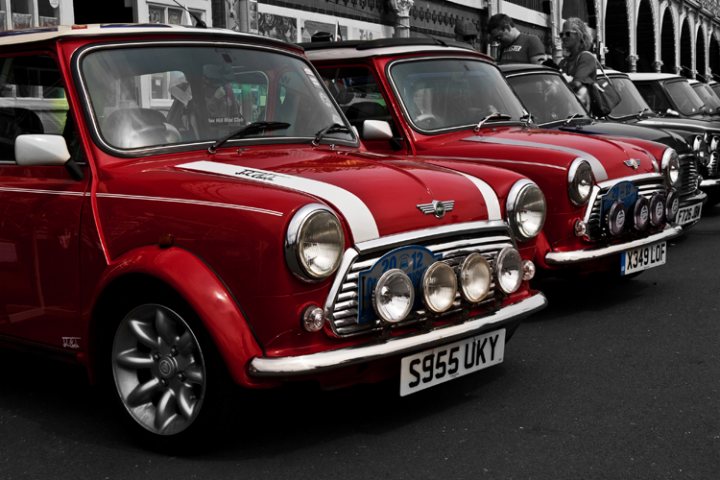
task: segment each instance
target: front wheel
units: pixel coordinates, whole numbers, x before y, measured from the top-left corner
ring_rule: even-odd
[[[175,448],[180,439],[186,439],[192,443],[189,437],[206,425],[216,406],[210,404],[222,396],[219,390],[223,382],[219,381],[213,383],[209,366],[215,352],[203,336],[204,332],[192,326],[196,323],[190,314],[183,315],[165,304],[146,303],[131,309],[120,321],[112,339],[111,368],[116,393],[121,404],[137,431],[156,446]],[[222,367],[211,372],[219,377]]]

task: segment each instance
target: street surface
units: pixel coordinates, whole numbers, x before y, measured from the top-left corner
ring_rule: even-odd
[[[682,240],[671,242],[667,265],[649,270],[633,280],[604,283],[597,281],[551,281],[540,285],[550,299],[550,307],[523,324],[507,346],[504,364],[400,399],[397,382],[328,392],[300,389],[266,392],[238,404],[238,414],[223,425],[215,445],[190,457],[172,457],[143,450],[133,443],[79,369],[9,352],[0,352],[0,479],[341,479],[717,479],[720,471],[720,207],[713,209]]]

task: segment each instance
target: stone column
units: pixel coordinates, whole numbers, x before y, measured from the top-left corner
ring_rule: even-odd
[[[414,4],[414,0],[389,0],[391,7],[396,14],[397,20],[394,36],[396,38],[410,38],[410,20],[409,13]]]
[[[659,73],[662,71],[662,66],[665,64],[660,60],[655,60],[652,65],[654,72]]]
[[[630,72],[637,72],[637,62],[639,58],[637,55],[632,54],[627,57],[627,60],[629,64],[629,68]]]

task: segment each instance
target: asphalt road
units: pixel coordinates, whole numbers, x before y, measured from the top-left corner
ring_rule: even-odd
[[[648,271],[631,281],[544,282],[542,286],[550,301],[549,308],[524,323],[507,347],[504,364],[405,398],[398,398],[396,383],[325,392],[292,389],[267,393],[238,404],[238,413],[221,427],[216,445],[189,457],[171,457],[142,450],[132,442],[79,369],[9,353],[0,353],[0,479],[325,479],[716,479],[720,471],[720,209],[716,207],[683,239],[671,245],[667,265]]]

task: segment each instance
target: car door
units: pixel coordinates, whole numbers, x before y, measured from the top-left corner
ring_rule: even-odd
[[[14,150],[17,137],[24,134],[48,134],[63,135],[77,155],[74,122],[67,122],[69,114],[62,77],[52,55],[35,52],[31,55],[0,57],[0,335],[13,339],[70,349],[80,348],[77,330],[78,312],[78,262],[80,247],[80,221],[89,183],[88,171],[79,157],[83,179],[71,174],[66,166],[23,166],[16,163]]]

